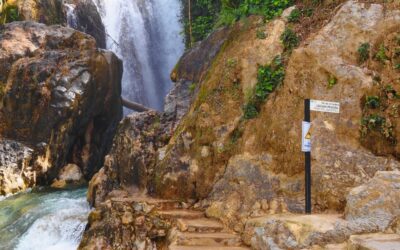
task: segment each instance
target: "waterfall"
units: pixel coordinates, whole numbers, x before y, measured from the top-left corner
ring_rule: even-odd
[[[179,0],[94,0],[102,17],[103,23],[105,27],[107,35],[107,48],[115,53],[123,60],[124,66],[124,71],[122,83],[122,95],[128,99],[159,110],[163,109],[164,98],[171,87],[171,82],[169,75],[175,64],[184,51],[184,45],[182,35],[182,26],[180,22],[180,16],[181,8]]]
[[[76,6],[74,4],[64,3],[64,6],[66,14],[67,23],[68,27],[70,27],[76,29],[77,27],[77,20],[75,10]]]

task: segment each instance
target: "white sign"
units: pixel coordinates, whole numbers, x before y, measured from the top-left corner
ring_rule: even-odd
[[[311,129],[311,124],[312,123],[303,121],[302,124],[302,152],[311,152],[311,134],[310,127]]]
[[[310,110],[315,111],[323,112],[336,113],[340,113],[340,103],[336,102],[332,102],[317,100],[310,100]]]

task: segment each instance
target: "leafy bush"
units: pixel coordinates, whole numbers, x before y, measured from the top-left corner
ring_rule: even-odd
[[[366,105],[368,108],[375,109],[379,107],[380,105],[380,98],[377,96],[367,96],[366,99]]]
[[[252,119],[257,117],[259,113],[257,108],[254,102],[249,102],[251,103],[248,103],[243,107],[244,119],[248,119],[246,120]]]
[[[383,63],[384,63],[388,60],[388,56],[386,54],[386,46],[385,48],[384,44],[381,44],[377,53],[376,54],[375,58],[379,61]]]
[[[288,21],[292,23],[294,23],[299,22],[301,15],[301,11],[298,9],[294,9],[290,14],[288,17]]]
[[[369,59],[370,51],[370,44],[368,43],[362,43],[359,47],[357,51],[358,53],[358,59],[359,63],[363,63]]]
[[[249,99],[248,103],[243,107],[244,115],[244,119],[250,119],[254,118],[258,115],[260,106],[269,95],[283,82],[285,74],[285,70],[280,55],[273,60],[271,64],[263,66],[259,66],[257,79],[258,81],[255,87],[254,93]]]
[[[219,1],[212,0],[181,0],[184,7],[183,12],[183,22],[185,25],[185,36],[187,45],[202,40],[216,27],[224,25],[231,25],[241,18],[243,18],[254,14],[263,16],[267,21],[281,14],[283,10],[292,4],[292,0],[217,0]],[[190,1],[190,11],[189,8],[189,1]],[[191,21],[189,20],[189,16],[191,17]]]
[[[254,14],[264,16],[268,20],[273,18],[282,14],[283,10],[292,4],[292,0],[222,0],[222,7],[218,22],[217,21],[218,25],[231,25],[237,20],[244,17]]]
[[[259,100],[263,100],[283,81],[285,74],[283,65],[280,57],[276,57],[273,61],[272,64],[264,66],[260,66],[258,70],[258,78],[257,76],[258,81],[256,85],[255,91],[255,95]]]
[[[328,89],[332,89],[337,83],[337,81],[338,81],[336,77],[332,75],[330,75],[328,81]]]
[[[295,32],[291,29],[290,28],[286,28],[280,38],[284,46],[284,49],[287,51],[291,51],[296,47],[298,46],[300,41]]]
[[[6,4],[0,16],[0,23],[3,24],[20,20],[20,17],[18,8],[14,6],[8,6]]]
[[[381,127],[385,124],[386,120],[385,118],[377,114],[373,114],[363,118],[362,123],[362,125],[367,127],[368,129],[373,130],[383,128]]]

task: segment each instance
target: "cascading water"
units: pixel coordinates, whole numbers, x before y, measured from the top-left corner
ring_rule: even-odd
[[[75,250],[78,246],[87,222],[87,217],[90,209],[86,199],[86,189],[76,189],[78,190],[61,191],[39,190],[22,193],[6,198],[1,198],[0,205],[0,250],[7,250],[14,249],[19,250],[44,250],[48,249],[57,250]]]
[[[124,66],[124,71],[122,83],[122,95],[129,99],[162,111],[164,98],[171,86],[171,82],[169,75],[175,64],[184,51],[184,46],[183,39],[181,34],[182,28],[179,18],[181,8],[179,0],[94,0],[99,10],[108,35],[107,40],[107,48],[113,51],[123,60]]]

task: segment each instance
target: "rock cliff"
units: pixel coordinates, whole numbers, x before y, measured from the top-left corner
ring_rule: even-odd
[[[183,87],[183,99],[173,91],[167,99],[166,112],[159,114],[151,112],[129,116],[121,123],[111,150],[102,169],[91,181],[88,199],[96,208],[92,215],[101,215],[88,225],[81,248],[92,249],[96,242],[102,247],[115,248],[123,237],[133,239],[134,231],[105,231],[106,226],[116,203],[121,205],[112,222],[123,220],[124,207],[136,216],[130,207],[136,207],[128,198],[134,194],[157,196],[163,199],[184,200],[190,208],[204,211],[208,217],[220,220],[227,228],[241,234],[245,243],[255,249],[343,249],[348,246],[359,249],[365,245],[379,243],[369,241],[373,235],[357,236],[353,234],[386,233],[375,235],[378,242],[387,238],[399,245],[398,239],[392,233],[398,233],[399,211],[395,201],[398,195],[398,171],[400,167],[398,156],[398,63],[400,7],[397,3],[365,3],[361,1],[328,1],[310,15],[302,14],[299,22],[292,23],[289,17],[293,8],[284,12],[282,16],[269,22],[254,16],[225,29],[217,31],[184,55],[171,75],[177,87]],[[300,215],[304,208],[304,160],[300,148],[304,98],[341,102],[341,114],[312,113],[312,192],[313,216]],[[144,237],[153,242],[167,241],[167,236]],[[296,7],[303,13],[307,13],[307,5],[300,4]],[[150,249],[155,245],[145,244],[142,249]],[[175,117],[168,116],[168,112],[177,111]],[[145,218],[153,219],[152,209]],[[114,197],[119,195],[126,198],[119,200]],[[388,197],[381,194],[388,189]],[[265,86],[263,82],[275,84]],[[128,225],[134,226],[133,219]]]
[[[0,92],[0,134],[2,139],[17,141],[10,144],[6,141],[6,145],[22,145],[15,148],[19,159],[14,159],[13,152],[5,153],[10,160],[2,162],[1,169],[0,190],[2,194],[9,192],[8,183],[11,179],[4,173],[12,173],[18,176],[17,184],[13,181],[13,192],[37,184],[46,184],[56,178],[60,169],[69,163],[78,165],[86,179],[90,179],[102,164],[105,154],[109,149],[117,125],[122,116],[121,95],[122,63],[114,54],[97,49],[95,40],[91,37],[75,30],[58,26],[51,26],[30,22],[13,22],[0,28]],[[28,157],[21,157],[25,147],[30,148]],[[21,164],[20,159],[24,159],[25,164]]]

